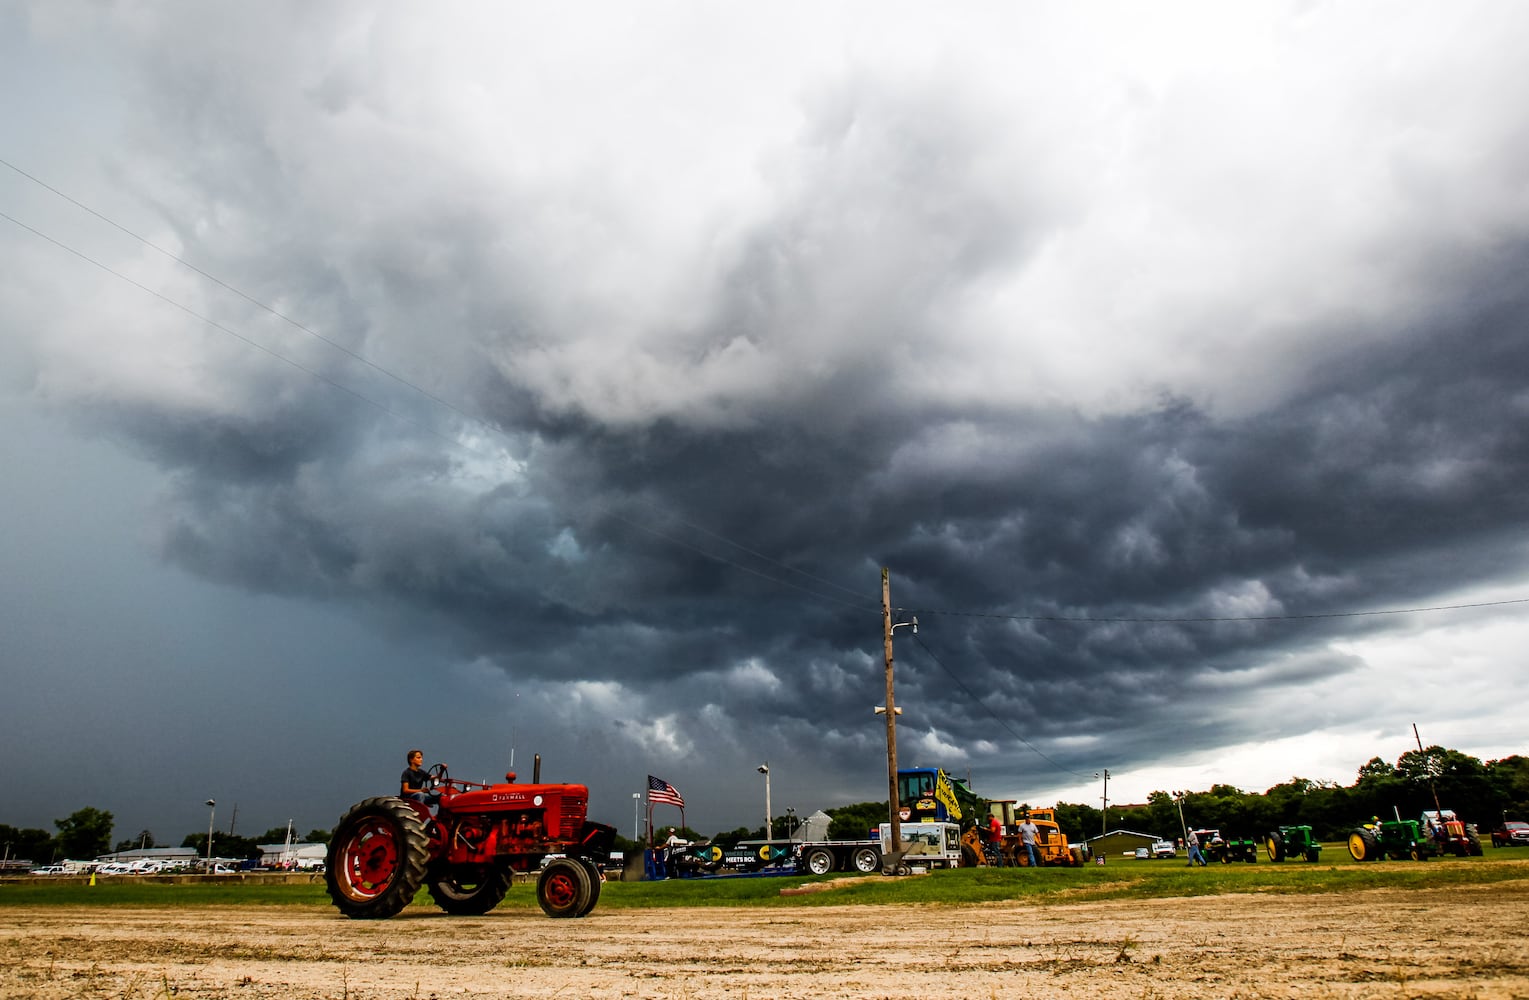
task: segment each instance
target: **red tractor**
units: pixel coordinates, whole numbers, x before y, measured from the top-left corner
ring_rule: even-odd
[[[335,827],[327,853],[326,884],[335,906],[349,918],[388,919],[404,909],[424,884],[439,908],[456,915],[480,915],[494,908],[503,898],[514,874],[538,871],[537,898],[542,910],[551,917],[582,917],[592,910],[600,896],[601,876],[595,863],[608,861],[616,829],[587,819],[588,788],[579,784],[515,784],[515,773],[506,774],[506,783],[493,785],[453,779],[439,763],[430,770],[429,792],[440,796],[435,816],[424,803],[391,796],[365,799],[350,808]]]

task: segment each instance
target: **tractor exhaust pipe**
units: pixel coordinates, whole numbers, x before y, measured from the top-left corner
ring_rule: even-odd
[[[532,784],[540,784],[541,758],[539,753],[534,755],[533,760],[533,773]]]

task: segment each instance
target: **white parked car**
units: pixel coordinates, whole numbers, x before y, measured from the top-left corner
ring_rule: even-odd
[[[1173,841],[1163,840],[1158,840],[1153,843],[1151,850],[1151,854],[1153,858],[1175,858],[1177,855],[1176,846]]]

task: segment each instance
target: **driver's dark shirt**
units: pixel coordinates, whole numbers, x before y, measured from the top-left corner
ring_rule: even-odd
[[[422,795],[429,777],[428,772],[422,769],[414,768],[408,768],[403,771],[401,777],[401,791],[406,788],[420,789]]]

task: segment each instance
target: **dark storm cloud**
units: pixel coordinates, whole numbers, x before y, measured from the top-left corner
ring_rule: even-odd
[[[1410,58],[1429,26],[1389,15],[1377,46],[1393,55],[1391,74],[1369,71],[1321,39],[1360,36],[1340,12],[1267,8],[1215,45],[1153,15],[1106,37],[1062,14],[942,32],[935,57],[839,23],[857,45],[756,21],[778,47],[651,60],[626,32],[661,46],[696,13],[591,27],[486,13],[475,31],[422,16],[276,7],[246,12],[239,24],[120,11],[125,44],[106,46],[130,96],[102,170],[155,238],[303,328],[132,245],[111,259],[222,331],[109,291],[93,301],[37,262],[0,292],[38,338],[25,360],[39,395],[162,470],[155,551],[193,579],[343,612],[389,638],[418,640],[421,679],[476,692],[464,715],[500,719],[513,695],[602,782],[613,760],[708,784],[715,802],[741,793],[707,768],[766,746],[794,756],[820,796],[876,794],[881,670],[880,567],[891,568],[893,602],[922,623],[896,643],[909,755],[1030,786],[1236,744],[1372,726],[1378,710],[1341,686],[1373,695],[1376,666],[1355,643],[1406,632],[1406,618],[1255,619],[1416,606],[1519,578],[1526,497],[1524,227],[1512,178],[1523,176],[1523,131],[1460,64],[1513,93],[1523,62],[1475,34],[1451,57]],[[560,38],[584,59],[546,61]]]

